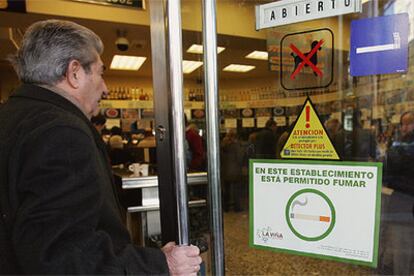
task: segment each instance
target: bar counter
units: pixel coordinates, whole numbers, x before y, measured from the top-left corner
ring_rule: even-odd
[[[123,204],[127,211],[126,222],[127,227],[133,237],[136,236],[135,241],[143,246],[147,246],[150,238],[161,234],[159,207],[158,184],[158,178],[156,175],[144,176],[135,176],[127,170],[115,168],[114,171],[115,181],[121,188],[121,202],[123,197],[128,198]],[[206,190],[208,181],[206,172],[187,173],[187,182],[189,191],[195,188],[202,188]],[[188,204],[189,208],[200,207],[205,208],[207,202],[206,198],[195,197],[190,195]]]

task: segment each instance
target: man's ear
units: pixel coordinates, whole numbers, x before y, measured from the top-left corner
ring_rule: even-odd
[[[81,74],[82,72],[82,67],[78,60],[73,60],[69,63],[66,75],[66,78],[69,85],[75,89],[79,87]]]

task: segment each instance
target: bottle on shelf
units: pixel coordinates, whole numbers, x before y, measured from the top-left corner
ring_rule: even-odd
[[[124,100],[125,98],[125,94],[124,87],[121,87],[120,90],[119,94],[119,98],[117,99],[121,100]]]
[[[203,91],[200,89],[196,89],[197,93],[196,94],[196,101],[203,101],[204,99]]]
[[[199,90],[197,89],[195,89],[195,101],[200,101],[201,100],[201,96]]]
[[[119,88],[116,90],[115,96],[115,100],[119,100],[120,98],[121,91],[121,87],[117,87]]]
[[[227,94],[226,96],[227,90],[221,90],[220,93],[220,97],[221,97],[220,101],[224,102],[227,101]]]
[[[129,93],[129,98],[130,100],[134,100],[134,98],[135,88],[133,87],[131,87],[129,91],[130,95]]]
[[[126,87],[124,87],[123,92],[123,100],[128,100],[128,88]]]
[[[189,92],[189,101],[195,101],[195,97],[193,89],[190,89]]]
[[[123,100],[127,100],[127,88],[125,87],[123,87],[122,94],[122,98],[121,99]]]
[[[138,88],[136,87],[132,89],[132,100],[137,100],[139,99],[138,92]]]
[[[112,98],[113,88],[111,87],[109,88],[108,89],[108,94],[106,98],[109,100]]]
[[[126,89],[126,100],[131,100],[132,99],[131,94],[130,88],[128,86]]]
[[[139,92],[140,90],[139,95],[139,100],[144,101],[145,99],[144,91],[143,88],[139,88]]]

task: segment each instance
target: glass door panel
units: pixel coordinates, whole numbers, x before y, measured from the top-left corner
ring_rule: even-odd
[[[221,119],[221,163],[224,218],[226,269],[228,274],[270,275],[289,274],[413,274],[413,243],[414,220],[413,216],[414,192],[410,173],[414,155],[412,150],[414,121],[412,95],[412,58],[414,7],[411,1],[398,0],[394,1],[363,1],[361,12],[274,27],[255,32],[255,5],[261,5],[265,1],[229,1],[217,3],[218,39],[226,49],[218,55],[219,86]],[[260,232],[249,233],[252,221],[248,192],[249,178],[248,159],[282,159],[284,146],[308,96],[311,100],[321,122],[342,161],[361,162],[380,162],[383,166],[380,221],[378,249],[378,264],[376,268],[325,258],[306,257],[306,241],[293,239],[292,244],[303,244],[303,250],[288,253],[284,250],[272,251],[260,249],[254,249],[249,246],[249,237],[275,235],[271,229],[264,229]],[[231,71],[229,64],[247,65],[246,72]],[[351,227],[359,232],[368,230],[357,223],[351,223]],[[250,58],[253,51],[262,51],[263,57]],[[387,59],[400,49],[406,49],[392,59]],[[388,39],[380,41],[387,31],[391,33]],[[402,67],[392,69],[395,63]],[[338,238],[333,244],[342,244]],[[344,239],[352,238],[344,234]],[[390,31],[390,25],[395,27]]]

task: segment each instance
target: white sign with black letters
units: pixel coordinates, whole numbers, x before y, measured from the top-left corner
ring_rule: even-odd
[[[256,30],[295,23],[345,14],[359,12],[362,10],[361,0],[285,0],[256,6]]]

